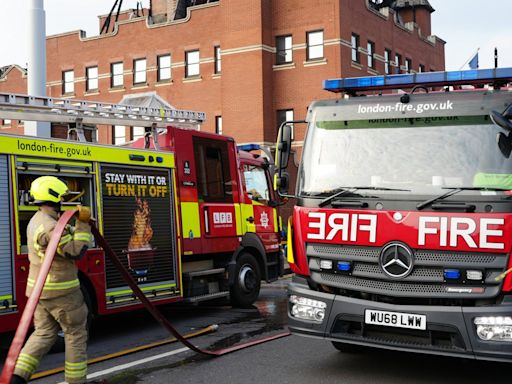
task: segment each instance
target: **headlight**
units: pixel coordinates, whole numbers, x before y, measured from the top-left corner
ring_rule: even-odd
[[[501,341],[512,342],[512,317],[495,316],[497,317],[478,317],[474,319],[474,323],[476,326],[476,332],[478,336],[481,340],[490,341]]]
[[[294,295],[291,295],[289,300],[292,305],[290,311],[291,316],[295,317],[299,319],[318,322],[322,322],[325,317],[325,309],[328,305],[324,302],[320,301],[298,296]]]

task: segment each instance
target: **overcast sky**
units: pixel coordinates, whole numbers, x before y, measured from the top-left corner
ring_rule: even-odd
[[[445,50],[446,54],[446,68],[450,70],[467,69],[466,63],[479,48],[480,68],[490,68],[494,66],[493,51],[496,46],[499,51],[499,67],[512,67],[512,21],[510,15],[511,0],[428,0],[436,10],[432,16],[432,32],[447,42]],[[113,5],[115,0],[45,0],[45,6],[47,22],[47,35],[82,29],[86,31],[88,36],[93,36],[99,33],[98,15],[108,13]],[[0,66],[16,63],[25,66],[27,59],[26,48],[26,16],[28,0],[0,0]],[[123,0],[123,9],[136,7],[137,0]],[[149,5],[149,0],[142,0],[144,6]]]

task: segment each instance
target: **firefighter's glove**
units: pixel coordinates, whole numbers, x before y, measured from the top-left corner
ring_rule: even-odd
[[[92,219],[91,215],[91,211],[89,207],[80,205],[79,207],[78,205],[78,220],[85,223],[90,223],[88,222]]]

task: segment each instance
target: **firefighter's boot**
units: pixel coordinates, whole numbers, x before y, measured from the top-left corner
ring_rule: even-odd
[[[11,379],[10,384],[25,384],[28,382],[25,379],[17,375],[13,375]]]

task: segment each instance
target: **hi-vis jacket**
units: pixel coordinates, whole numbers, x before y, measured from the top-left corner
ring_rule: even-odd
[[[79,289],[80,285],[77,275],[77,268],[75,264],[75,260],[79,259],[83,254],[92,241],[91,230],[89,224],[76,220],[76,227],[67,226],[63,233],[53,262],[47,278],[41,295],[41,299],[49,299],[65,295]],[[57,223],[58,215],[56,212],[48,212],[39,210],[31,219],[27,228],[27,242],[29,254],[30,266],[26,292],[27,298],[31,293],[33,288],[41,267],[42,262],[53,231]]]

